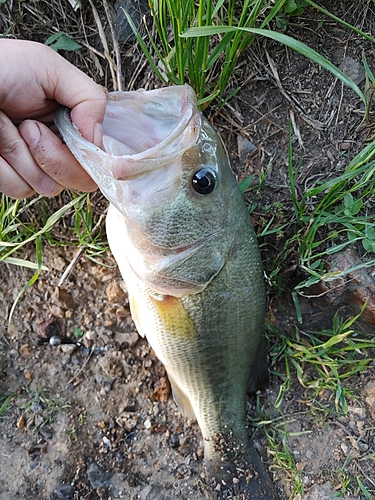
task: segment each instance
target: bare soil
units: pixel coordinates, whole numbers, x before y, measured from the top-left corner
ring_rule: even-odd
[[[0,416],[0,500],[101,499],[168,499],[201,500],[207,496],[201,436],[196,422],[183,419],[173,401],[165,372],[145,339],[138,336],[129,312],[126,292],[115,263],[108,250],[100,266],[81,254],[68,277],[58,286],[60,278],[76,254],[77,248],[44,245],[44,263],[50,269],[23,295],[8,328],[8,313],[18,292],[33,272],[4,264],[0,269],[0,402],[10,395],[8,407]],[[253,215],[255,227],[260,233],[270,212],[280,210],[273,227],[291,218],[292,211],[287,176],[288,122],[292,122],[294,157],[303,161],[297,187],[301,192],[321,179],[329,179],[343,169],[372,135],[371,127],[362,126],[363,106],[354,93],[341,85],[333,76],[297,54],[273,42],[259,39],[244,58],[233,83],[242,87],[224,110],[209,109],[210,117],[223,140],[239,181],[254,172],[256,180],[265,173],[265,182],[259,195],[246,194],[248,203],[257,203]],[[327,499],[336,495],[359,500],[375,497],[375,365],[372,361],[367,372],[346,381],[356,397],[349,400],[348,414],[336,413],[332,394],[324,392],[313,399],[310,392],[300,385],[295,374],[278,412],[273,407],[285,375],[285,364],[272,360],[276,339],[272,336],[270,346],[272,368],[269,389],[248,399],[249,431],[254,434],[254,442],[271,473],[281,500],[290,498]],[[72,36],[86,44],[82,51],[65,56],[112,90],[110,64],[98,56],[103,50],[88,2],[75,14],[68,3],[26,2],[0,4],[0,28],[18,37],[45,41],[46,35],[70,25]],[[360,64],[363,52],[374,72],[375,58],[374,45],[308,7],[300,18],[292,19],[286,31],[347,70],[363,90],[365,79]],[[270,292],[268,322],[284,334],[293,334],[297,322],[290,294],[293,286],[301,278],[295,248],[284,262],[280,272],[281,281],[279,293]],[[303,319],[315,330],[332,326],[332,317],[340,306],[354,314],[347,297],[328,301],[326,295],[302,301]],[[324,2],[333,13],[365,31],[374,34],[375,8],[373,1],[363,0],[356,2]],[[121,43],[125,81],[124,87],[151,87],[155,83],[136,46]],[[260,240],[265,269],[271,269],[288,235],[281,232]],[[276,460],[275,447],[283,455],[286,443],[296,464],[294,474]],[[247,157],[237,146],[238,136],[249,139],[257,149]],[[69,221],[67,217],[53,232],[69,238]],[[47,340],[53,335],[76,342],[53,346]],[[106,203],[98,193],[94,199],[98,219]],[[97,6],[105,31],[109,33],[103,6],[100,2]],[[276,444],[271,447],[264,431],[272,427]],[[367,322],[360,327],[372,338],[374,326]],[[64,194],[51,203],[58,207],[64,202]],[[81,37],[76,34],[83,25],[85,30]],[[303,489],[295,491],[300,479]],[[75,337],[79,328],[84,337]],[[374,286],[369,269],[370,288]],[[363,483],[370,495],[364,494]]]

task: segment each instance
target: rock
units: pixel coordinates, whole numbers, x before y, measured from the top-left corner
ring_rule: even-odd
[[[169,382],[167,378],[166,377],[162,377],[157,381],[155,382],[154,387],[153,394],[154,398],[158,401],[163,402],[167,401],[170,395],[171,390]]]
[[[303,500],[331,500],[339,498],[339,495],[335,492],[331,490],[329,484],[323,485],[314,485],[307,494]],[[359,500],[359,497],[345,496],[345,500]]]
[[[359,85],[365,78],[365,71],[363,65],[357,60],[349,56],[347,56],[344,60],[340,67],[341,71],[347,75],[348,77],[352,79],[355,84]]]
[[[21,429],[25,426],[26,422],[26,417],[23,415],[21,415],[17,421],[17,424],[16,424],[19,429]]]
[[[257,151],[257,147],[249,140],[241,135],[237,135],[237,137],[238,153],[240,158],[241,164],[246,164],[250,156],[251,156]]]
[[[160,486],[155,484],[151,484],[146,487],[140,492],[139,499],[142,500],[166,500],[170,498],[170,496],[164,496],[168,494],[162,490],[164,489]]]
[[[71,294],[60,287],[55,287],[55,289],[52,295],[51,296],[51,300],[55,305],[64,309],[75,310],[77,306],[72,297]]]
[[[39,430],[39,434],[47,441],[51,440],[53,437],[53,431],[51,427],[47,426],[42,426]]]
[[[26,369],[23,374],[24,374],[25,379],[29,382],[33,379],[34,374],[32,370]]]
[[[138,341],[140,337],[136,331],[132,331],[130,332],[116,332],[114,337],[115,341],[119,343],[121,347],[132,346],[134,346]]]
[[[347,273],[343,275],[338,274],[336,278],[329,281],[322,281],[308,288],[305,293],[310,296],[310,300],[317,306],[326,310],[333,308],[336,310],[341,307],[348,307],[349,314],[356,316],[367,301],[367,305],[360,318],[361,325],[365,329],[367,325],[375,326],[375,279],[370,268],[361,268],[348,272],[348,270],[354,268],[362,262],[354,249],[350,248],[344,251],[333,254],[327,262],[329,268],[327,272],[332,273]]]
[[[121,286],[117,281],[112,281],[107,285],[106,292],[107,297],[109,302],[112,303],[118,303],[122,302],[126,300],[127,296],[125,292]]]
[[[59,347],[62,352],[69,355],[72,355],[75,350],[77,346],[74,344],[61,344]]]
[[[35,326],[35,329],[38,336],[42,338],[49,338],[55,335],[60,336],[65,336],[65,326],[64,322],[54,317],[47,320],[39,320]]]
[[[74,485],[67,484],[63,484],[59,486],[53,491],[53,498],[60,500],[69,500],[73,498],[76,491],[76,489]]]
[[[32,355],[32,352],[28,344],[22,344],[19,349],[20,356],[27,357]]]
[[[115,14],[114,27],[116,32],[117,38],[119,42],[131,42],[135,40],[133,32],[126,18],[122,9],[124,9],[130,16],[137,29],[139,29],[141,23],[141,19],[143,15],[149,12],[147,0],[117,0],[114,5]]]
[[[369,409],[372,419],[375,419],[375,382],[370,382],[372,383],[368,384],[362,392],[362,394],[367,405]]]
[[[88,468],[87,472],[91,486],[95,490],[101,488],[106,489],[109,487],[111,479],[111,474],[105,471],[95,463],[92,463]]]

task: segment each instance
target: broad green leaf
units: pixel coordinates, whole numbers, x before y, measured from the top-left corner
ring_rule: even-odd
[[[251,175],[241,181],[238,185],[239,188],[242,194],[244,194],[249,188],[254,178],[254,174]]]
[[[82,46],[63,33],[60,32],[50,36],[46,41],[45,44],[51,47],[53,50],[58,51],[60,50],[73,51],[80,49]]]

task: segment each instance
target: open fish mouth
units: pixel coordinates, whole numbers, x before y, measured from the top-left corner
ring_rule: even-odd
[[[112,191],[118,192],[119,188],[115,181],[126,181],[146,175],[171,163],[196,143],[199,137],[201,120],[194,91],[188,85],[163,88],[151,91],[115,92],[107,94],[107,105],[103,125],[103,150],[83,138],[75,125],[71,122],[69,109],[61,108],[55,113],[55,122],[64,140],[79,162],[102,189],[105,195],[116,205]]]

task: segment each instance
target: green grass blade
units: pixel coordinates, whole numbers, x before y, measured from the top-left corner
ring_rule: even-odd
[[[364,95],[357,85],[337,67],[327,59],[314,50],[309,47],[305,44],[287,35],[280,33],[264,29],[226,26],[209,26],[205,27],[201,27],[191,28],[185,31],[181,36],[186,37],[192,37],[211,36],[215,34],[220,34],[238,30],[244,31],[250,33],[267,37],[285,45],[311,60],[330,72],[358,95],[361,100],[366,104],[366,99]]]
[[[374,42],[375,40],[371,36],[367,34],[350,24],[346,22],[342,19],[336,16],[328,11],[323,7],[320,6],[311,0],[305,0],[308,4],[327,16],[339,23],[348,28],[372,42]]]
[[[142,50],[146,58],[153,70],[157,76],[164,84],[169,83],[165,79],[157,66],[154,61],[147,47],[139,33],[133,21],[130,16],[125,9],[121,8],[126,18],[129,25],[133,31],[134,35]]]
[[[9,257],[5,259],[4,258],[3,262],[9,264],[32,269],[38,269],[40,264],[19,258]],[[41,266],[41,270],[45,271],[49,271],[49,268],[45,266]]]

